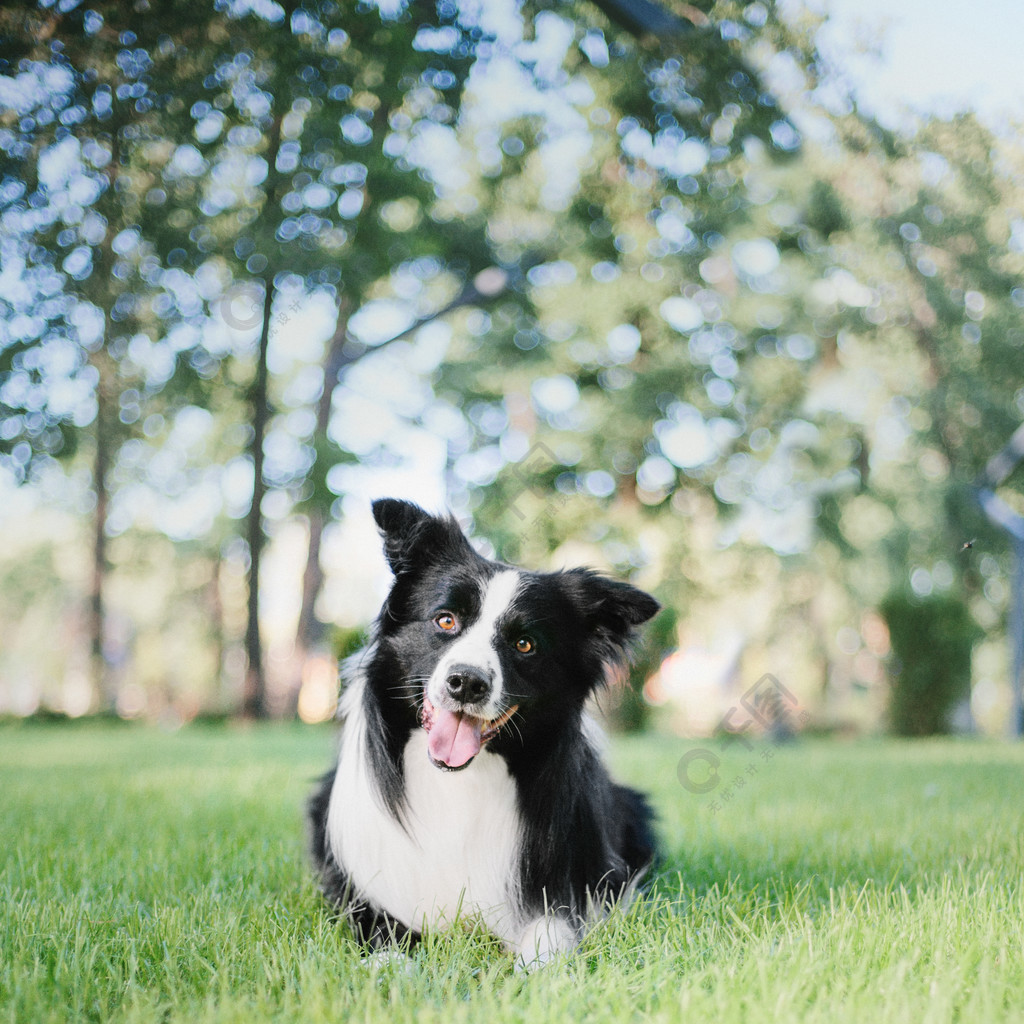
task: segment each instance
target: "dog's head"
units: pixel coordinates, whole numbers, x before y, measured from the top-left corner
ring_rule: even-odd
[[[578,713],[589,694],[625,664],[634,630],[660,608],[653,597],[634,587],[582,568],[556,573],[528,572],[485,559],[475,552],[454,519],[437,517],[407,502],[383,498],[372,507],[395,579],[380,618],[378,638],[382,655],[393,660],[394,674],[391,697],[406,702],[427,731],[430,757],[437,766],[451,771],[466,767],[486,742],[507,751],[522,747]]]

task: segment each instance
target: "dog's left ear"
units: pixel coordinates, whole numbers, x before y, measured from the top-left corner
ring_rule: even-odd
[[[633,654],[636,628],[656,614],[661,606],[655,598],[632,585],[602,576],[589,570],[571,570],[569,574],[575,576],[582,599],[581,609],[593,633],[600,659],[603,664],[604,681],[608,686],[625,681],[627,667]]]
[[[649,594],[629,584],[603,576],[590,570],[578,569],[567,572],[582,598],[582,609],[586,618],[601,632],[620,643],[626,642],[635,628],[653,617],[660,609],[660,603]]]

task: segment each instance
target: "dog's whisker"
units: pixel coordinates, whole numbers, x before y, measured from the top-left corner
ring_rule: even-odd
[[[523,742],[523,737],[519,722],[514,715],[508,720],[507,724],[514,732],[519,741]]]

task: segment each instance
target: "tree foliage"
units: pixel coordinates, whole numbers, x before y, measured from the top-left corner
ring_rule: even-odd
[[[891,591],[960,595],[986,630],[1002,624],[1000,541],[978,516],[970,484],[1024,413],[1020,148],[967,115],[900,137],[865,118],[820,63],[812,29],[767,4],[724,1],[682,8],[613,0],[582,4],[537,0],[492,7],[436,2],[95,3],[7,6],[1,13],[3,114],[0,118],[0,302],[0,461],[16,479],[38,484],[60,459],[71,475],[86,461],[93,508],[92,656],[102,675],[107,570],[149,533],[171,537],[172,559],[194,559],[203,592],[216,595],[239,570],[248,572],[248,710],[266,712],[259,610],[261,549],[290,522],[305,525],[308,562],[298,640],[301,656],[323,643],[316,613],[321,545],[356,465],[403,461],[391,434],[431,433],[448,447],[448,497],[458,511],[476,513],[500,556],[539,564],[584,558],[638,577],[686,622],[744,621],[747,649],[787,661],[824,702],[838,686],[879,687],[882,652],[861,619]],[[446,343],[382,342],[440,314],[449,320]],[[216,599],[210,642],[223,650],[238,641],[238,614]],[[293,326],[317,308],[324,340],[305,350]],[[201,494],[204,511],[183,525],[189,500]],[[1000,494],[1019,507],[1014,476]],[[391,331],[371,326],[399,310]],[[396,368],[417,378],[400,390]]]

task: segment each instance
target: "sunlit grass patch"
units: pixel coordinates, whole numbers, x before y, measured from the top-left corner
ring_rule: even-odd
[[[176,1022],[385,1020],[390,1021],[736,1020],[885,1021],[1019,1020],[1024,1016],[1024,804],[1019,795],[1024,749],[955,741],[707,747],[720,761],[718,786],[698,795],[681,785],[677,764],[694,742],[644,736],[616,741],[611,750],[619,774],[653,794],[666,853],[641,896],[589,935],[576,955],[529,976],[516,972],[512,958],[471,922],[451,933],[431,936],[407,958],[368,964],[344,925],[334,920],[319,899],[306,857],[303,806],[313,780],[329,762],[335,743],[330,730],[293,727],[187,730],[171,735],[139,728],[80,726],[70,730],[25,726],[0,729],[0,1020]]]

